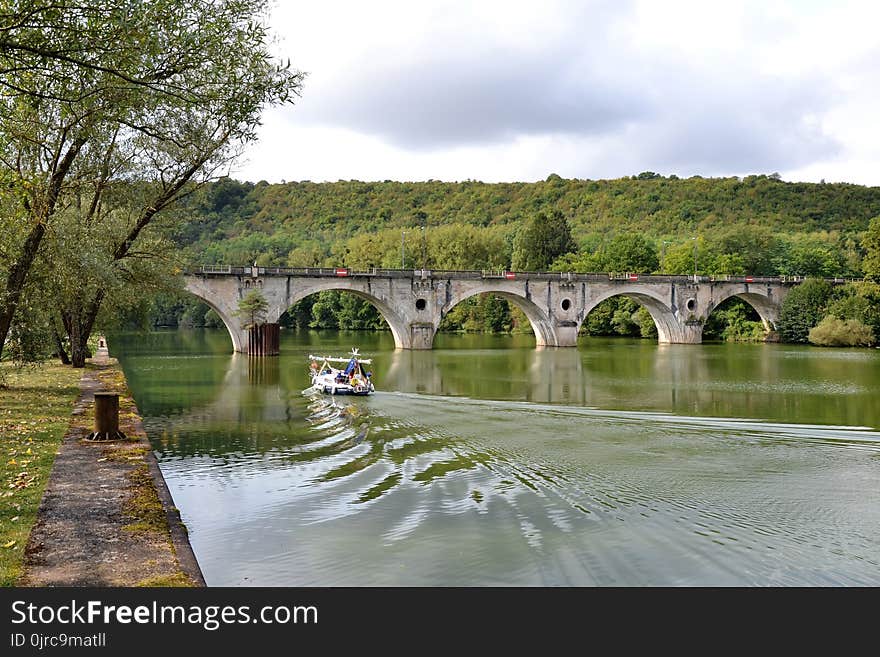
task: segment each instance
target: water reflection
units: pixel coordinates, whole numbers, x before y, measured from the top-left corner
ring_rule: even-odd
[[[248,371],[248,383],[260,385],[278,385],[280,382],[280,359],[275,357],[247,358],[239,354],[235,355],[241,358],[246,358]]]
[[[880,357],[872,352],[833,352],[830,362],[812,355],[819,351],[773,345],[657,345],[644,341],[585,341],[580,350],[536,349],[526,341],[464,336],[457,350],[452,335],[431,352],[397,352],[383,336],[322,335],[323,350],[344,352],[354,344],[373,357],[378,393],[362,399],[305,394],[307,354],[315,349],[316,334],[285,335],[281,358],[256,361],[207,349],[213,338],[170,335],[127,343],[122,335],[110,343],[121,358],[167,481],[188,525],[199,560],[211,584],[377,585],[574,584],[877,584],[880,547],[880,441],[875,400],[880,388]]]

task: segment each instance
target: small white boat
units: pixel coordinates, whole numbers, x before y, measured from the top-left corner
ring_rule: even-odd
[[[373,393],[375,389],[371,380],[372,372],[363,367],[372,363],[371,359],[361,359],[357,349],[353,349],[350,357],[338,357],[309,355],[310,363],[311,390],[332,394],[366,395]],[[332,364],[344,364],[340,369]]]

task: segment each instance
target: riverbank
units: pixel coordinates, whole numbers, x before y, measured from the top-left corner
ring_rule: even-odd
[[[61,440],[70,424],[73,405],[79,393],[80,371],[54,363],[46,363],[39,366],[16,369],[9,363],[2,363],[0,367],[0,441],[3,449],[0,459],[0,586],[12,586],[21,574],[25,546],[36,516]]]
[[[20,514],[21,528],[15,544],[7,549],[18,553],[17,562],[4,567],[3,584],[27,586],[201,586],[205,583],[188,541],[186,533],[146,437],[139,414],[117,362],[102,348],[83,370],[74,373],[79,377],[77,402],[70,404],[75,395],[69,395],[66,430],[61,440],[47,441],[43,449],[47,458],[55,455],[38,510],[28,518]],[[119,393],[119,422],[127,440],[93,443],[83,440],[94,427],[94,394],[97,390]],[[31,495],[42,488],[41,482],[33,481]],[[17,394],[26,398],[29,393],[27,387]],[[40,402],[33,397],[27,400],[30,405]],[[5,503],[2,512],[9,513]]]

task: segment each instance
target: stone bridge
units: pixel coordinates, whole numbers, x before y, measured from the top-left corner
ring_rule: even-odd
[[[475,295],[488,293],[509,300],[524,312],[532,326],[539,346],[576,347],[578,332],[587,315],[601,302],[613,296],[627,296],[645,307],[657,325],[659,343],[701,343],[704,322],[718,305],[733,296],[743,299],[756,310],[768,331],[774,329],[781,303],[798,278],[675,276],[665,275],[545,273],[371,269],[365,272],[342,268],[214,267],[204,267],[185,274],[185,289],[205,302],[219,314],[230,334],[236,352],[247,352],[248,337],[235,315],[239,301],[253,289],[260,290],[269,304],[267,322],[276,322],[287,309],[305,297],[326,290],[348,291],[372,303],[391,327],[397,349],[430,349],[442,318],[459,303]]]

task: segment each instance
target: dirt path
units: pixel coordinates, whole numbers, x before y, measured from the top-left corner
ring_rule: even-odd
[[[25,552],[24,573],[18,583],[24,586],[204,586],[203,578],[181,522],[142,427],[141,419],[127,389],[118,362],[108,357],[106,348],[101,348],[83,372],[80,395],[74,407],[71,423],[59,449]],[[91,443],[84,440],[93,428],[94,395],[96,391],[120,392],[120,428],[129,440]]]

